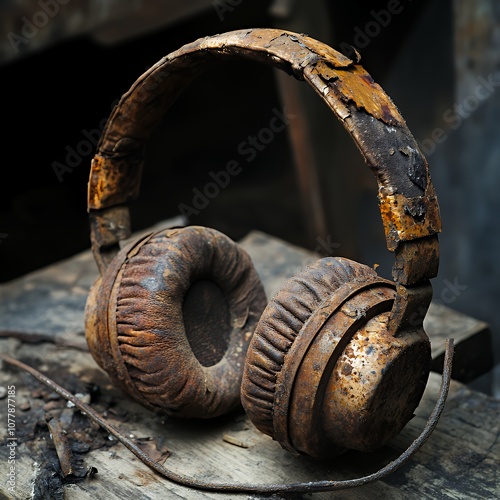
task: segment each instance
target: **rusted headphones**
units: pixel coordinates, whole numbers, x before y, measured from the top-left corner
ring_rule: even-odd
[[[422,325],[433,293],[429,280],[438,274],[438,234],[441,230],[438,204],[426,161],[395,105],[358,62],[307,36],[275,29],[248,29],[200,39],[168,55],[143,74],[122,97],[109,118],[92,162],[88,194],[92,248],[101,276],[91,289],[86,308],[86,335],[91,354],[116,384],[147,408],[178,416],[209,418],[236,408],[241,403],[255,426],[292,452],[317,457],[330,457],[350,448],[365,451],[376,449],[401,430],[411,418],[425,387],[430,367],[430,344]],[[344,258],[323,258],[293,277],[269,303],[249,256],[234,242],[214,229],[192,226],[164,230],[145,236],[121,249],[119,243],[131,236],[128,202],[138,196],[146,140],[177,95],[211,63],[235,56],[270,64],[311,85],[349,132],[378,181],[380,208],[388,249],[395,252],[394,282],[379,277],[373,269]]]

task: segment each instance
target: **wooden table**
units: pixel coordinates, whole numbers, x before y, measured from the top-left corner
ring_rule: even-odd
[[[323,479],[348,479],[374,471],[396,457],[421,431],[437,397],[440,379],[438,373],[432,373],[423,398],[414,418],[401,433],[386,446],[370,455],[352,451],[335,460],[319,462],[289,454],[270,438],[258,433],[241,411],[213,421],[183,421],[157,416],[135,403],[111,386],[106,374],[99,369],[87,350],[83,332],[83,309],[89,288],[98,273],[90,252],[85,252],[0,287],[0,344],[0,349],[36,367],[73,392],[92,399],[92,405],[114,425],[160,461],[170,454],[165,463],[169,468],[200,478],[224,481],[255,482],[290,482]],[[89,422],[84,416],[26,374],[4,366],[0,372],[0,387],[16,386],[16,482],[15,493],[9,492],[6,481],[8,450],[6,446],[7,398],[0,399],[0,417],[5,424],[0,426],[0,498],[32,499],[32,491],[51,492],[54,498],[81,499],[138,499],[264,498],[257,495],[208,493],[180,486],[162,479],[104,431]],[[428,441],[410,462],[384,480],[352,490],[293,497],[318,499],[455,498],[500,498],[500,402],[454,381],[440,422]],[[442,356],[445,337],[454,337],[456,344],[455,374],[470,379],[487,371],[489,360],[478,354],[491,352],[491,340],[488,325],[443,306],[432,305],[425,322],[435,362]],[[316,258],[311,253],[254,231],[240,242],[253,259],[270,298],[285,280]],[[91,466],[99,472],[71,482],[61,480],[59,464],[45,421],[52,416],[66,432],[81,476]]]

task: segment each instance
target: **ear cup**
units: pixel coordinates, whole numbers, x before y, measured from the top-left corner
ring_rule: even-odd
[[[121,387],[142,404],[151,409],[178,416],[206,418],[220,415],[240,406],[239,394],[244,361],[249,341],[266,302],[265,292],[248,254],[229,238],[216,230],[194,226],[165,230],[154,234],[121,251],[92,290],[87,304],[86,329],[89,347],[96,360]]]
[[[242,403],[253,424],[261,431],[279,441],[282,446],[290,451],[319,458],[334,456],[350,448],[368,451],[380,445],[405,425],[411,417],[423,391],[428,373],[430,356],[428,339],[422,331],[398,340],[386,332],[386,322],[395,298],[394,284],[378,276],[373,269],[344,258],[328,258],[319,260],[288,281],[269,303],[259,321],[248,351],[242,383]],[[389,409],[384,407],[389,397],[394,398],[396,408]]]
[[[368,276],[372,277],[376,276],[376,272],[366,266],[361,266],[350,260],[341,258],[323,258],[291,278],[271,300],[262,315],[255,331],[247,357],[242,386],[242,400],[245,410],[256,427],[267,435],[273,436],[274,397],[276,390],[276,379],[282,368],[288,352],[313,312],[343,284],[358,279],[362,280]]]

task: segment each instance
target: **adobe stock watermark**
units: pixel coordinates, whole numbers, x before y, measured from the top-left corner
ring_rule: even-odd
[[[340,243],[332,242],[330,233],[324,238],[320,236],[316,238],[316,243],[318,243],[314,250],[314,254],[315,258],[319,259],[332,256],[334,254],[334,250],[339,248],[341,246]]]
[[[195,187],[192,191],[194,195],[190,205],[183,203],[178,204],[178,209],[182,216],[188,219],[193,215],[197,215],[209,205],[210,201],[218,196],[221,190],[226,188],[230,183],[232,178],[240,174],[243,170],[242,160],[234,159],[228,162],[223,170],[216,172],[210,170],[209,175],[211,181],[207,182],[201,190]],[[238,153],[245,163],[251,163],[274,139],[276,135],[284,131],[289,123],[296,115],[287,113],[285,107],[282,112],[274,107],[272,111],[273,114],[267,126],[262,128],[254,135],[249,135],[244,141],[240,142],[237,148]]]
[[[22,44],[28,44],[49,22],[53,18],[60,12],[60,7],[67,4],[71,0],[38,0],[37,4],[40,8],[31,17],[31,19],[25,16],[21,17],[22,26],[19,34],[12,32],[8,33],[7,37],[15,54],[18,53]]]
[[[16,424],[16,387],[10,384],[7,388],[7,420],[6,424],[7,430],[7,442],[6,447],[8,448],[6,473],[6,478],[4,478],[6,484],[9,492],[14,493],[16,486],[16,465],[17,453],[16,446],[17,448]]]
[[[244,0],[213,0],[212,5],[216,12],[218,16],[220,21],[222,22],[224,21],[226,12],[232,13],[238,6],[242,4]]]
[[[75,146],[66,145],[65,149],[66,153],[64,163],[57,161],[53,161],[51,164],[53,170],[60,184],[64,180],[63,176],[68,173],[72,172],[82,163],[83,159],[91,155],[98,143],[109,117],[105,117],[99,123],[99,127],[90,130],[82,129],[81,133],[83,137]],[[111,105],[112,110],[119,100],[115,100]]]
[[[447,279],[443,279],[443,287],[437,299],[433,299],[433,304],[442,306],[444,305],[449,306],[454,302],[468,289],[468,285],[463,285],[459,283],[458,277],[454,277],[453,282]],[[410,316],[409,321],[410,325],[419,324],[420,318],[427,312],[426,308],[415,312]]]
[[[459,284],[457,276],[451,283],[447,278],[443,280],[444,287],[441,291],[439,295],[439,299],[434,300],[434,304],[435,303],[442,305],[450,305],[463,293],[467,290],[468,286]]]
[[[59,182],[63,182],[63,176],[74,171],[82,162],[86,158],[92,154],[96,148],[109,117],[101,119],[98,127],[90,130],[82,129],[80,134],[84,137],[74,146],[68,145],[65,148],[66,154],[64,162],[54,161],[50,164]],[[143,101],[151,97],[151,93],[168,77],[168,72],[164,71],[155,71],[147,81],[143,83],[138,94],[134,97],[137,101]],[[118,104],[119,100],[118,98],[111,103],[111,112],[114,108]],[[151,67],[147,66],[145,72]]]
[[[447,129],[440,127],[434,128],[428,137],[419,142],[419,147],[426,156],[430,156],[435,152],[437,145],[445,142],[449,136],[448,130],[457,130],[463,123],[467,119],[476,111],[483,102],[489,99],[500,85],[500,73],[497,73],[497,79],[494,78],[495,74],[491,74],[486,78],[481,75],[477,77],[477,83],[473,93],[463,99],[462,103],[456,103],[445,111],[442,116],[442,121],[448,125]]]
[[[372,10],[370,12],[371,19],[367,22],[363,28],[355,26],[351,45],[343,40],[339,45],[340,50],[345,56],[356,59],[356,50],[366,48],[371,42],[375,38],[392,22],[393,17],[402,13],[405,7],[402,5],[400,0],[388,0],[386,8],[378,11]],[[413,0],[405,0],[410,3]]]
[[[143,81],[140,88],[140,92],[136,96],[136,100],[143,101],[152,96],[147,92],[151,92],[154,90],[169,76],[168,72],[162,69],[155,69],[151,74],[146,81]],[[153,67],[149,66],[144,67],[146,72]]]

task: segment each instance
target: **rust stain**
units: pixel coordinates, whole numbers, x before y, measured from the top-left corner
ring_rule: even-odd
[[[355,64],[349,67],[343,68],[334,67],[327,60],[322,60],[317,63],[314,71],[335,90],[338,95],[345,103],[352,102],[358,109],[362,109],[374,117],[390,125],[404,125],[405,121],[392,101],[379,85],[375,82],[371,76],[361,65]]]
[[[371,76],[367,74],[368,75],[362,75],[361,78],[363,80],[369,84],[372,87],[375,82]]]
[[[128,158],[110,158],[98,154],[92,159],[90,178],[88,186],[88,209],[100,209],[117,205],[137,198],[139,193],[142,170],[142,161]]]
[[[441,232],[441,220],[438,206],[433,186],[429,183],[425,196],[410,199],[400,194],[390,194],[382,192],[379,193],[379,206],[389,249],[394,251],[399,242],[413,240],[429,236]],[[426,207],[425,211],[421,208]]]
[[[338,444],[363,451],[370,451],[378,447],[400,431],[411,417],[425,386],[426,372],[421,370],[430,354],[428,339],[422,331],[400,338],[393,337],[387,329],[387,320],[389,313],[385,312],[371,319],[359,328],[350,342],[354,353],[349,356],[346,349],[336,363],[325,392],[328,396],[324,401],[322,410],[323,426],[327,438]],[[365,336],[368,331],[370,335],[368,343]]]
[[[321,58],[326,59],[333,65],[339,68],[348,67],[352,65],[353,61],[342,53],[319,41],[306,35],[301,35],[299,40],[296,33],[288,32],[283,32],[293,41],[313,52]]]

